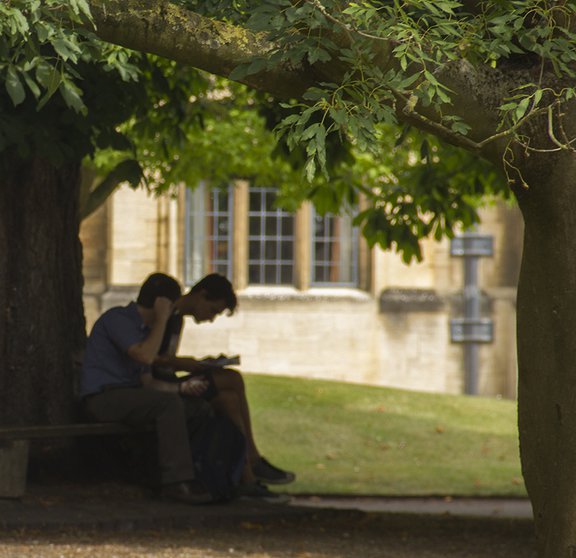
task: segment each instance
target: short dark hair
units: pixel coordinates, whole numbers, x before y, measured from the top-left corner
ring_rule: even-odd
[[[237,306],[237,298],[232,285],[230,281],[225,276],[215,273],[213,273],[206,276],[195,284],[191,289],[191,294],[203,290],[206,292],[206,298],[209,300],[224,300],[227,308],[232,315]]]
[[[181,288],[177,280],[163,273],[154,273],[147,278],[142,285],[136,303],[145,308],[153,308],[156,297],[165,297],[174,302],[181,297]]]

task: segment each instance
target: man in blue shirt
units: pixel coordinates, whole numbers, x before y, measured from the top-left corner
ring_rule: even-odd
[[[157,432],[159,462],[164,496],[191,504],[203,504],[212,501],[211,495],[195,478],[187,421],[211,413],[210,405],[197,396],[199,379],[192,378],[180,383],[167,382],[153,377],[152,366],[158,354],[167,322],[173,312],[174,302],[180,295],[180,287],[163,283],[150,306],[132,302],[128,306],[112,308],[103,314],[95,323],[88,339],[83,365],[80,390],[86,413],[95,420],[105,422],[122,422],[130,425],[153,424]]]

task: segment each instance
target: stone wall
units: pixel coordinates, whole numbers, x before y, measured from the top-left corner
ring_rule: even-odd
[[[188,321],[180,353],[198,356],[223,353],[242,355],[242,371],[330,379],[410,389],[454,393],[463,393],[465,370],[462,345],[451,343],[449,319],[462,316],[461,293],[463,285],[462,259],[449,257],[450,242],[423,241],[424,261],[408,266],[394,253],[372,250],[370,291],[350,289],[311,289],[303,291],[280,287],[249,287],[239,292],[240,305],[237,314],[200,326]],[[101,312],[113,305],[124,304],[135,298],[137,285],[152,271],[167,271],[182,280],[182,219],[175,200],[161,200],[124,188],[82,225],[85,263],[85,306],[88,328]],[[494,235],[495,256],[481,260],[479,281],[484,297],[483,313],[494,320],[495,342],[480,346],[478,391],[482,395],[516,397],[515,316],[515,285],[519,266],[522,231],[518,210],[500,203],[483,211],[482,232]]]

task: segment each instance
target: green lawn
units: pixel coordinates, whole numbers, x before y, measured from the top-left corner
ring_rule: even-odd
[[[255,434],[262,453],[274,463],[295,471],[298,476],[297,482],[285,488],[291,493],[391,495],[493,495],[526,496],[520,471],[515,401],[488,398],[432,394],[335,382],[246,374],[247,389],[252,410]]]

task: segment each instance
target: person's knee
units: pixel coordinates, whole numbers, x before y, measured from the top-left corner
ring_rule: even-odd
[[[217,387],[222,390],[232,390],[242,394],[245,390],[245,385],[244,380],[240,372],[232,369],[221,369],[214,377]]]
[[[158,415],[164,415],[166,414],[186,416],[186,408],[181,396],[177,394],[162,392],[160,396],[156,400],[156,408]]]

